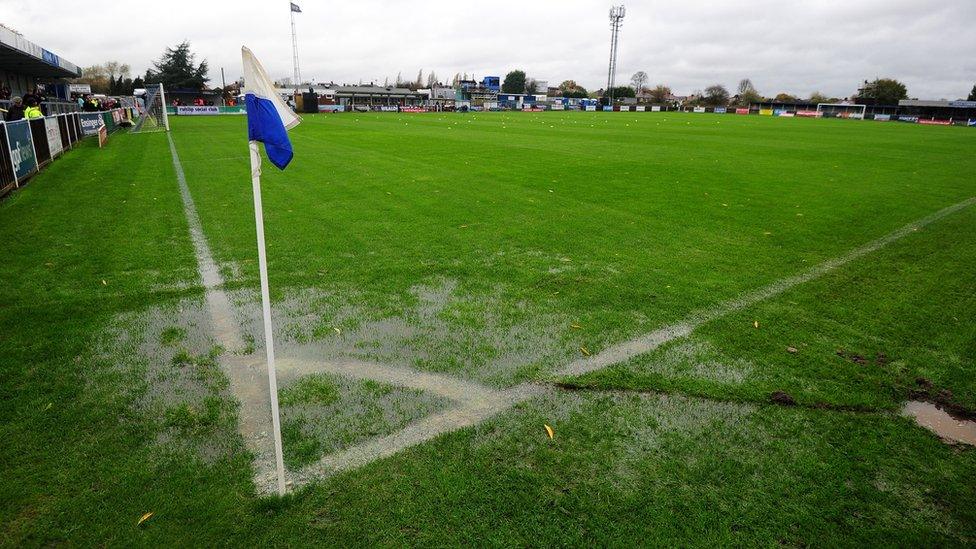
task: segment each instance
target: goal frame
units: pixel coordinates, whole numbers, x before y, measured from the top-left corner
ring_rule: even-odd
[[[826,113],[823,109],[823,107],[836,107],[860,109],[860,111],[855,110],[851,111],[844,111],[842,112],[856,114],[856,116],[845,116],[845,118],[851,118],[863,120],[865,117],[867,105],[863,104],[843,103],[818,103],[817,108],[817,112]]]

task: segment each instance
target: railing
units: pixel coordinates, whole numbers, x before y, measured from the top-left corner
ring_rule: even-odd
[[[12,122],[0,122],[0,196],[20,186],[41,169],[85,137],[97,135],[102,127],[109,131],[116,129],[125,120],[131,120],[134,111],[127,109],[115,109],[111,111],[79,113],[75,112],[30,119],[24,119]]]
[[[81,110],[79,106],[76,102],[56,101],[45,101],[41,103],[42,112],[47,116],[77,112]],[[8,110],[13,103],[9,100],[0,100],[0,109]]]

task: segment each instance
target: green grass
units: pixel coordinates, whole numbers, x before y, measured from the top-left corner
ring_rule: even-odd
[[[249,458],[234,437],[233,402],[213,375],[207,345],[193,343],[205,326],[168,319],[203,295],[164,135],[118,135],[102,150],[85,143],[0,204],[0,230],[5,237],[0,299],[0,543],[7,545],[447,544],[968,545],[976,541],[976,451],[948,446],[894,412],[923,376],[961,407],[976,408],[976,243],[976,211],[966,209],[806,285],[712,322],[646,356],[567,382],[614,392],[560,392],[376,463],[315,484],[281,501],[254,497]],[[498,386],[544,379],[567,361],[679,320],[687,314],[801,271],[976,194],[976,134],[972,130],[863,122],[658,113],[309,116],[291,135],[298,155],[285,173],[265,165],[264,199],[273,301],[304,316],[281,342],[334,345],[335,328],[363,339],[350,351]],[[176,144],[209,242],[229,287],[252,304],[258,277],[243,117],[172,119]],[[147,310],[160,317],[156,341],[190,370],[180,387],[207,386],[191,405],[156,405],[151,371],[163,361],[105,341],[107,332],[143,333]],[[337,394],[313,386],[288,397],[323,404]],[[807,407],[787,408],[767,404],[771,391],[786,391]],[[222,450],[201,454],[197,442],[227,438]],[[382,332],[394,319],[410,330]],[[156,513],[142,528],[134,524],[148,510]],[[547,439],[542,423],[555,427],[555,440]]]

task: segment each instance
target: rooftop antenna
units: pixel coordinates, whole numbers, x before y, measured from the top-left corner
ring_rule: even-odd
[[[611,38],[610,58],[608,71],[607,92],[609,100],[609,104],[612,108],[613,102],[613,88],[615,84],[615,79],[619,33],[626,10],[624,5],[612,6],[609,13],[610,24],[612,33]]]

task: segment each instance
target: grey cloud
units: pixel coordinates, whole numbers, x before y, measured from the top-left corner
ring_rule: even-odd
[[[740,78],[750,77],[762,93],[771,95],[782,91],[803,95],[818,90],[830,95],[848,96],[865,77],[890,76],[904,80],[913,96],[928,98],[955,98],[966,95],[976,81],[976,1],[945,0],[937,4],[907,0],[815,1],[766,0],[669,2],[644,0],[628,2],[620,46],[618,81],[626,82],[637,69],[647,71],[653,83],[664,83],[684,93],[719,82],[733,89]],[[420,67],[448,80],[456,71],[483,76],[520,68],[552,83],[571,78],[594,90],[605,85],[609,32],[606,16],[610,3],[587,0],[543,1],[528,3],[454,4],[425,0],[408,3],[385,0],[361,0],[351,3],[298,0],[304,12],[297,17],[303,75],[322,81],[351,82],[392,79],[399,73],[412,80]],[[82,66],[114,59],[129,63],[138,74],[169,45],[190,39],[196,52],[210,62],[212,82],[219,83],[221,66],[231,81],[240,75],[239,46],[245,43],[257,53],[275,78],[292,74],[288,3],[246,0],[231,3],[157,4],[134,11],[116,3],[88,2],[88,10],[65,0],[48,0],[42,3],[21,3],[4,21],[32,40]],[[52,18],[52,14],[71,13],[69,18]]]

